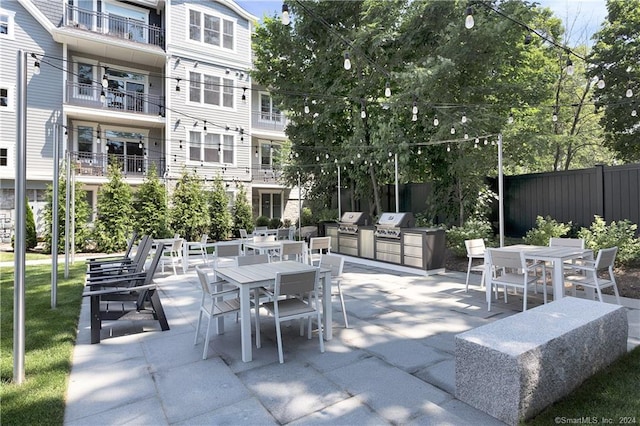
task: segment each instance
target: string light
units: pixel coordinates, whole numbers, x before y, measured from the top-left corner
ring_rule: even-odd
[[[462,117],[461,118],[461,123],[464,124],[467,122],[467,118],[466,113],[463,113]]]
[[[108,82],[108,67],[104,67],[104,72],[101,84],[103,88],[107,88],[109,83]]]
[[[365,109],[365,105],[364,101],[361,101],[361,118],[364,119],[367,117],[366,111]]]
[[[307,97],[305,97],[304,106],[304,112],[305,114],[309,114],[310,110],[310,109],[307,102]]]
[[[513,124],[514,120],[514,118],[513,113],[510,113],[508,118],[508,122],[509,124]]]
[[[34,69],[33,71],[35,75],[39,75],[41,71],[40,64],[35,54],[36,53],[31,53],[31,57],[34,58]]]
[[[177,82],[176,84],[175,91],[178,92],[181,90],[180,85],[181,78],[176,78]]]
[[[456,130],[454,126],[452,126],[450,130],[450,132],[453,136],[456,132]]]
[[[625,94],[627,98],[631,98],[633,96],[633,92],[631,88],[629,88],[627,89]]]
[[[466,10],[465,26],[468,30],[473,28],[475,24],[473,16],[473,11],[472,7],[468,7]]]
[[[281,23],[284,25],[289,25],[290,23],[290,17],[288,5],[285,3],[283,3],[282,8]]]
[[[351,65],[350,56],[348,52],[345,52],[344,55],[344,65],[343,65],[345,70],[349,70],[351,69]]]
[[[102,89],[100,95],[100,102],[103,103],[104,103],[106,99],[106,95],[104,89]]]
[[[558,115],[557,110],[554,110],[552,117],[552,121],[555,122],[559,121],[558,120]]]
[[[389,98],[391,95],[391,90],[389,81],[387,81],[385,87],[385,97]]]
[[[99,146],[100,145],[102,141],[101,140],[101,128],[100,124],[98,124],[97,129],[97,135],[96,142]]]
[[[573,63],[569,57],[566,64],[567,66],[566,70],[567,74],[567,75],[571,76],[573,75],[575,70],[574,67]]]
[[[605,84],[606,85],[604,80],[604,76],[598,79],[597,86],[600,90],[601,89],[605,88]]]
[[[246,87],[241,88],[243,89],[243,94],[242,92],[241,100],[244,102],[246,102],[246,95],[247,87]]]
[[[433,124],[433,125],[437,127],[439,125],[439,121],[437,115],[434,117]]]
[[[448,152],[452,151],[451,150],[450,144],[447,144],[447,150],[446,148],[447,152]]]

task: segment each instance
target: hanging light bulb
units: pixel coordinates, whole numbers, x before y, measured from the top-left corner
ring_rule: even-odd
[[[385,87],[385,97],[389,98],[391,96],[391,92],[390,85],[389,81],[387,81]]]
[[[486,137],[484,140],[484,144],[485,146],[488,145],[488,140]]]
[[[569,57],[567,60],[566,66],[567,65],[566,69],[567,75],[571,76],[573,75],[575,71],[573,63]]]
[[[362,106],[361,111],[361,118],[364,119],[367,117],[367,116],[364,106]]]
[[[420,148],[418,148],[417,153],[419,155],[422,153]]]
[[[101,90],[100,97],[100,102],[103,103],[104,103],[106,99],[106,95],[104,90]]]
[[[258,148],[256,148],[255,152],[255,156],[257,159],[259,155],[258,151]]]
[[[307,114],[309,114],[310,110],[308,105],[305,100],[304,111],[304,113]]]
[[[360,159],[361,157],[361,155],[358,151],[357,156],[357,158]]]
[[[449,144],[447,144],[447,150],[446,148],[447,152],[449,152],[451,151],[451,148]]]
[[[205,137],[207,134],[207,122],[208,121],[204,120],[204,124],[203,129]]]
[[[629,88],[626,90],[626,94],[625,94],[627,98],[631,98],[633,96],[633,92],[631,88]]]
[[[472,7],[468,7],[466,10],[465,26],[468,30],[469,29],[473,28],[475,23],[474,20],[473,15],[473,11]]]
[[[603,77],[598,80],[597,85],[598,88],[601,89],[605,88],[606,83],[605,85],[604,77]]]
[[[290,18],[288,5],[285,3],[283,3],[282,8],[281,23],[284,25],[289,25],[290,23]]]
[[[316,156],[316,160],[318,163],[319,159],[319,156]]]
[[[464,112],[461,118],[461,123],[464,124],[467,122],[466,112],[465,114]]]
[[[108,86],[108,72],[107,74],[108,67],[104,67],[105,72],[103,76],[102,81],[101,83],[103,88],[107,88]]]
[[[326,152],[325,157],[328,161],[329,157],[329,154],[327,153]]]
[[[511,124],[514,122],[514,118],[513,113],[510,113],[508,119],[508,123]]]
[[[477,137],[474,144],[474,148],[478,148],[479,147],[478,144],[479,141]]]
[[[349,70],[351,69],[351,65],[350,56],[348,52],[345,52],[344,55],[344,68],[345,70]]]
[[[246,102],[246,92],[247,88],[245,87],[243,87],[243,92],[241,98],[242,101],[245,102]]]
[[[40,64],[40,62],[36,60],[34,63],[34,71],[33,71],[35,75],[39,75],[41,71]]]
[[[638,116],[637,115],[637,110],[634,108],[631,112],[631,116],[634,117]]]
[[[469,137],[468,133],[465,132],[464,135],[464,139],[467,140],[469,139]]]
[[[454,126],[452,126],[450,130],[450,132],[453,136],[456,132],[456,130]]]
[[[418,113],[418,108],[417,103],[418,102],[414,101],[412,109],[412,112],[414,115]]]
[[[439,125],[439,121],[437,115],[434,117],[433,124],[433,125],[437,127]]]
[[[558,120],[558,116],[557,111],[554,111],[553,115],[552,116],[552,120],[553,122],[557,122]]]
[[[413,122],[417,121],[418,117],[417,118],[417,114],[413,114],[412,116],[412,120]]]
[[[177,92],[181,90],[180,85],[181,78],[180,80],[180,78],[176,78],[177,82],[176,84],[175,91],[177,91]]]
[[[97,127],[97,135],[96,142],[98,145],[101,144],[101,127],[99,124]]]

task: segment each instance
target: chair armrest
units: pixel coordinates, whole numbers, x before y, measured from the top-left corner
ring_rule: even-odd
[[[107,294],[111,294],[127,292],[128,293],[132,291],[149,289],[153,288],[158,285],[154,283],[152,284],[147,284],[139,286],[128,287],[124,288],[117,288],[97,290],[91,290],[83,292],[82,296],[84,297],[102,295]]]
[[[134,269],[139,265],[136,263],[130,263],[122,265],[116,265],[104,267],[100,267],[95,269],[91,269],[87,271],[87,275],[103,275],[116,273],[130,270]]]
[[[595,262],[593,261],[582,261],[582,263],[570,264],[566,266],[568,266],[572,269],[574,270],[589,271],[594,271],[595,269]]]
[[[91,280],[87,280],[85,284],[87,286],[106,286],[125,283],[133,280],[142,279],[146,279],[146,272],[140,272],[138,273],[133,273],[110,277],[104,277],[104,279]]]

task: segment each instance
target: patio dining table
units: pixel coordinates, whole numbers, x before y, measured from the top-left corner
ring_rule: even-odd
[[[271,286],[275,284],[276,274],[280,272],[300,272],[317,269],[317,267],[294,261],[277,262],[240,266],[215,267],[215,272],[218,277],[224,279],[239,288],[240,298],[241,336],[242,358],[243,362],[252,362],[251,319],[251,308],[250,297],[251,291],[263,286]],[[331,270],[326,268],[320,268],[320,277],[322,281],[323,292],[322,296],[323,322],[325,340],[330,340],[332,336]]]
[[[589,249],[583,249],[571,247],[559,247],[537,246],[522,244],[515,244],[517,245],[506,246],[495,250],[516,251],[523,252],[526,259],[537,261],[548,262],[553,264],[552,283],[554,301],[564,297],[564,267],[566,261],[578,259],[593,259],[593,251]],[[492,275],[491,264],[486,263],[486,255],[485,257],[485,284],[488,284],[488,277]],[[486,299],[488,303],[491,296],[491,289],[489,285],[485,285],[486,291]]]

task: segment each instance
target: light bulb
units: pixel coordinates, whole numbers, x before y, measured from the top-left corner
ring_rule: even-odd
[[[600,78],[598,81],[597,86],[599,89],[603,89],[605,86],[605,82],[603,78]]]
[[[108,76],[106,73],[103,77],[102,82],[102,87],[107,88],[108,86]]]
[[[103,103],[105,102],[106,96],[104,90],[101,90],[100,97],[100,102]]]
[[[325,154],[325,158],[328,159],[329,159],[329,154],[327,154],[329,153]]]
[[[636,117],[637,115],[637,110],[635,109],[633,109],[631,113],[631,116]]]
[[[573,75],[575,70],[572,62],[571,59],[567,59],[567,67],[566,69],[567,75],[571,76]]]
[[[514,118],[512,113],[511,112],[508,118],[508,123],[511,124],[514,122]]]
[[[319,156],[316,156],[316,160],[318,163],[319,159]]]
[[[433,125],[436,126],[438,126],[439,125],[439,121],[436,115],[433,121]]]
[[[473,13],[473,9],[470,7],[468,7],[466,12],[467,14],[465,21],[465,27],[468,29],[470,29],[474,27],[475,21],[474,23]]]
[[[418,109],[417,104],[415,101],[412,108],[412,113],[415,114],[419,113],[418,112]]]
[[[447,145],[447,152],[450,152],[451,150],[450,145]]]
[[[349,53],[345,53],[344,56],[344,69],[346,70],[350,70],[351,68],[351,63],[349,55]]]
[[[552,115],[552,120],[553,122],[557,122],[558,121],[558,117],[557,113],[554,112],[553,117]]]
[[[450,132],[452,135],[456,133],[455,127],[452,126]]]
[[[39,61],[35,61],[34,64],[34,73],[35,75],[39,75],[41,71],[40,64],[40,62]]]
[[[309,114],[310,110],[308,105],[304,105],[304,112],[305,114]]]
[[[422,153],[420,148],[418,148],[417,154],[420,155]]]
[[[468,121],[467,120],[466,114],[463,114],[461,118],[461,123],[464,124]]]
[[[417,114],[413,114],[412,116],[412,120],[413,122],[417,121]]]
[[[387,97],[387,98],[391,96],[391,91],[389,82],[387,82],[385,88],[385,97]]]
[[[363,119],[367,117],[367,115],[365,110],[364,107],[361,111],[361,118]]]
[[[357,153],[357,157],[358,159],[361,158],[361,154],[359,153]]]
[[[290,18],[288,6],[286,3],[282,5],[282,12],[281,21],[283,25],[289,25],[290,23]]]
[[[633,96],[633,92],[631,88],[628,88],[626,91],[626,97],[629,98]]]
[[[469,139],[469,137],[468,133],[466,133],[465,132],[464,137],[465,140]]]

